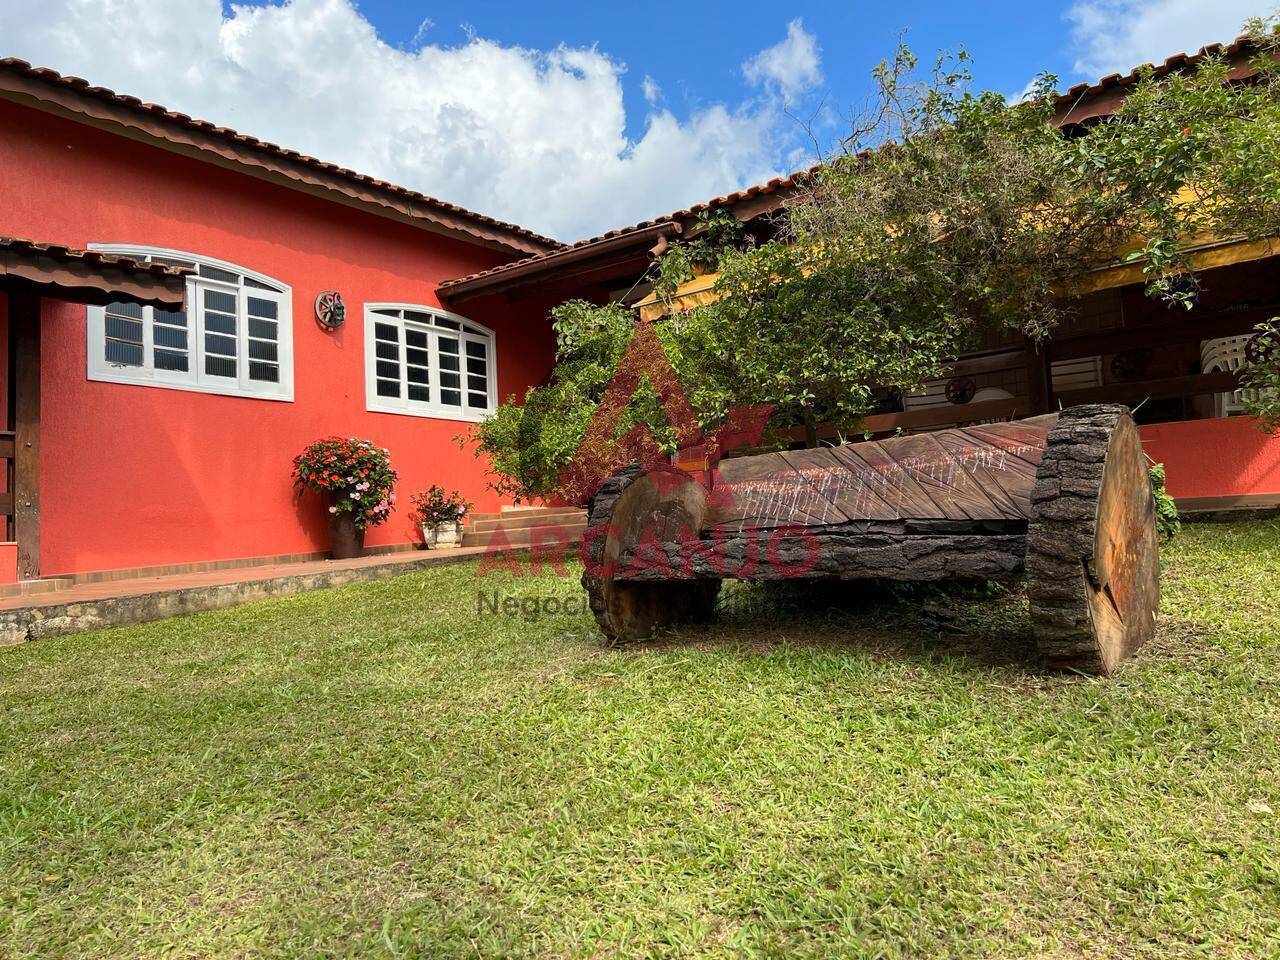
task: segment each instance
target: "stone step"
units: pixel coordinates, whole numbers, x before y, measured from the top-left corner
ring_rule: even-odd
[[[490,519],[486,518],[476,518],[465,528],[465,532],[489,532],[500,526],[508,531],[530,527],[562,525],[585,520],[585,511],[580,509],[572,509],[548,514],[534,514]]]
[[[561,524],[543,524],[538,526],[509,529],[505,527],[501,528],[507,544],[513,547],[526,547],[532,545],[535,533],[539,535],[539,543],[553,544],[557,538],[567,544],[572,544],[580,541],[587,526],[585,518],[580,515],[576,522]],[[479,546],[489,546],[497,532],[495,529],[481,532],[464,532],[462,545],[466,547]],[[552,537],[552,530],[559,536]]]
[[[37,596],[69,589],[75,584],[71,577],[51,577],[22,581],[0,585],[0,597]]]
[[[582,512],[583,508],[577,507],[515,507],[496,513],[480,513],[474,514],[469,518],[470,522],[483,520],[512,519],[530,516],[555,516],[568,513]]]

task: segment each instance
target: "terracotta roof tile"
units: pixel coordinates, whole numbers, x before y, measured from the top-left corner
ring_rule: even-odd
[[[1160,65],[1144,64],[1134,68],[1126,74],[1112,73],[1092,83],[1082,83],[1072,86],[1058,96],[1056,103],[1060,111],[1069,111],[1090,97],[1111,92],[1116,88],[1134,85],[1147,71],[1157,78],[1190,69],[1207,57],[1216,55],[1229,58],[1250,52],[1254,46],[1249,37],[1243,35],[1228,44],[1214,43],[1203,46],[1194,54],[1182,52],[1169,56]]]
[[[291,160],[325,173],[339,176],[362,186],[374,187],[402,198],[448,213],[461,220],[484,226],[545,249],[559,249],[562,243],[521,227],[406,188],[353,171],[207,121],[196,119],[176,111],[98,86],[92,86],[82,78],[63,75],[49,68],[32,66],[26,61],[16,58],[0,58],[0,70],[36,79],[52,86],[74,91],[83,96],[113,104],[140,114],[158,117],[167,123],[212,134],[241,146]]]
[[[814,166],[783,177],[776,177],[766,182],[723,195],[661,217],[643,221],[627,227],[614,229],[599,235],[578,241],[560,249],[498,266],[468,276],[447,281],[438,286],[442,292],[479,279],[502,275],[516,267],[527,268],[532,264],[556,259],[563,254],[665,224],[681,222],[695,217],[704,212],[708,212],[756,197],[789,189],[805,178],[813,175],[821,166]]]
[[[172,266],[160,263],[141,261],[129,256],[82,249],[59,244],[38,242],[22,238],[0,236],[0,249],[22,254],[39,254],[65,262],[80,261],[88,265],[98,267],[110,267],[131,273],[165,279],[176,279],[184,277],[192,272],[189,268]]]
[[[76,303],[105,305],[113,302],[122,301],[168,309],[180,309],[185,301],[187,269],[158,263],[150,263],[127,256],[77,248],[61,244],[37,242],[21,238],[0,236],[0,282],[6,286],[13,282],[34,285],[40,296]]]
[[[526,268],[531,264],[556,259],[556,254],[599,243],[663,223],[686,220],[703,212],[734,204],[762,194],[773,193],[793,187],[801,180],[816,173],[822,166],[818,165],[706,201],[669,215],[579,241],[564,248],[500,266],[440,284],[439,289],[444,292],[479,279],[499,276],[519,267]],[[1216,55],[1231,57],[1249,50],[1252,42],[1242,35],[1230,44],[1208,44],[1195,54],[1179,53],[1167,58],[1159,67],[1148,64],[1133,69],[1127,74],[1113,73],[1093,83],[1078,84],[1059,95],[1056,102],[1062,118],[1067,118],[1073,109],[1092,96],[1109,92],[1114,88],[1132,85],[1148,70],[1158,77],[1192,67],[1207,56]]]

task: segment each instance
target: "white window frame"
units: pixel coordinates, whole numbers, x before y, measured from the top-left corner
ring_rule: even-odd
[[[148,319],[144,324],[144,366],[132,367],[110,364],[104,356],[106,307],[92,306],[87,307],[87,374],[88,380],[220,395],[288,402],[294,401],[292,288],[281,281],[241,266],[207,256],[172,249],[132,244],[94,243],[88,249],[107,253],[138,257],[159,257],[186,261],[234,273],[272,288],[263,290],[197,276],[187,279],[188,371],[155,370],[152,360],[154,324]],[[204,307],[200,291],[204,289],[219,290],[237,297],[237,376],[233,380],[205,373]],[[280,379],[275,383],[249,379],[248,331],[246,299],[250,296],[277,301],[277,361]],[[144,318],[150,318],[153,308],[145,307]]]
[[[481,422],[493,415],[497,406],[497,345],[494,330],[463,316],[435,307],[407,302],[378,302],[364,304],[364,337],[366,385],[366,409],[371,412],[475,423]],[[404,345],[404,330],[408,327],[425,330],[431,335],[457,336],[459,346],[462,406],[454,407],[440,404],[439,363],[433,363],[429,372],[431,402],[408,400],[406,388],[405,357],[400,358],[402,392],[400,397],[384,397],[377,394],[376,322],[400,327],[402,350]],[[466,407],[467,394],[466,345],[467,340],[487,342],[487,362],[486,376],[487,406],[483,412]],[[479,334],[422,324],[411,320],[378,314],[378,310],[413,311],[445,319],[481,332]],[[438,358],[434,345],[431,349],[431,360]]]

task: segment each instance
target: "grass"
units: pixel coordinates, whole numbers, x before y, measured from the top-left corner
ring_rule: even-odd
[[[462,566],[154,624],[48,640],[0,652],[0,956],[775,957],[1184,957],[1273,955],[1280,940],[1280,522],[1189,527],[1167,552],[1160,636],[1112,680],[1044,674],[1028,646],[1024,608],[1015,594],[982,600],[965,593],[856,596],[855,611],[803,610],[752,591],[734,593],[725,624],[621,651],[603,648],[587,615],[526,620],[476,613],[476,589],[517,597],[576,596],[574,580],[485,578]]]

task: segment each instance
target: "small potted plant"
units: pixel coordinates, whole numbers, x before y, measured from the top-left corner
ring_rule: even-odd
[[[424,541],[428,549],[437,546],[450,546],[460,544],[462,537],[462,521],[472,508],[472,504],[456,492],[447,493],[441,486],[433,485],[429,490],[415,494],[412,499],[413,505],[413,517],[421,527]]]
[[[389,451],[365,439],[331,437],[313,443],[294,459],[294,481],[300,495],[306,489],[314,490],[325,498],[332,558],[349,559],[362,555],[366,527],[379,525],[388,519],[396,498],[393,491],[398,475],[391,465]]]

